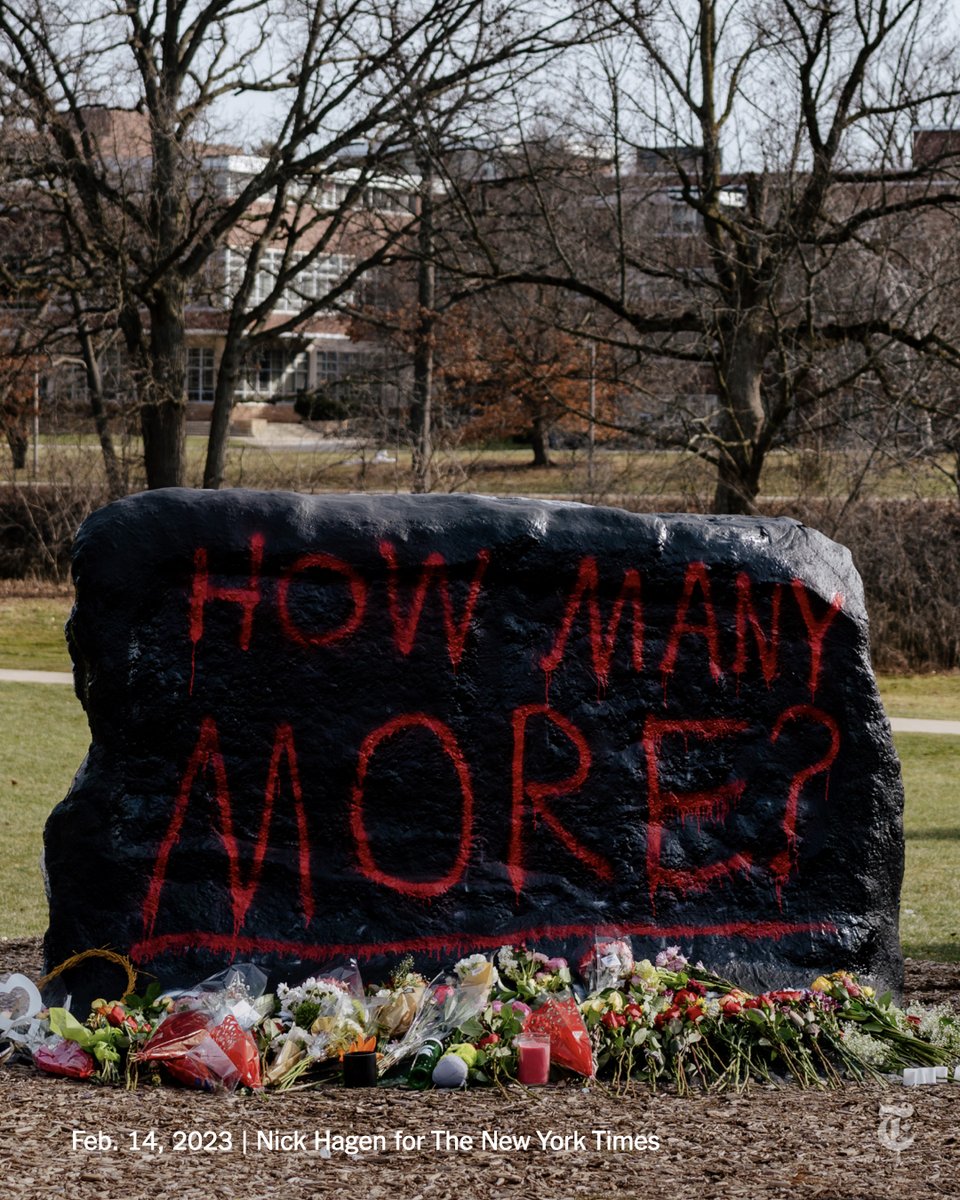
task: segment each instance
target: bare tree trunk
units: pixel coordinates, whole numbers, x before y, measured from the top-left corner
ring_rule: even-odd
[[[149,369],[146,381],[147,392],[141,411],[141,428],[144,446],[144,460],[148,489],[185,485],[185,418],[186,345],[183,289],[176,282],[158,295],[150,306],[150,348]]]
[[[549,423],[542,414],[538,414],[533,417],[531,425],[531,442],[533,453],[532,467],[549,467],[553,465],[549,452]]]
[[[207,489],[218,489],[223,485],[225,470],[225,461],[230,419],[241,366],[241,356],[237,347],[237,340],[228,332],[222,356],[217,370],[214,397],[203,479],[203,487]]]
[[[9,420],[5,431],[12,458],[12,467],[14,471],[25,469],[26,464],[28,445],[28,435],[20,422]]]
[[[766,345],[762,334],[748,323],[744,323],[732,333],[728,352],[724,357],[719,388],[721,408],[717,431],[716,448],[718,457],[717,478],[713,507],[715,514],[754,514],[765,452],[764,439],[766,420],[761,387]]]
[[[74,309],[78,338],[85,369],[91,412],[101,448],[110,499],[117,499],[124,495],[126,490],[110,429],[104,401],[102,376],[94,344],[77,293],[71,292],[71,301]]]
[[[421,175],[419,241],[419,261],[417,275],[418,305],[418,319],[415,337],[413,372],[413,390],[410,414],[410,425],[412,440],[412,490],[416,493],[430,492],[432,487],[432,402],[433,394],[436,285],[434,258],[434,227],[433,168],[428,156],[419,165]]]

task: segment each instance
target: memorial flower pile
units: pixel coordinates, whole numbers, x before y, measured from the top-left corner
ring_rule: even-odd
[[[403,1038],[388,1047],[380,1063],[380,1073],[384,1074],[405,1059],[415,1058],[430,1047],[430,1058],[439,1060],[445,1042],[463,1040],[452,1035],[477,1017],[486,1005],[495,976],[492,966],[486,959],[479,958],[462,962],[452,976],[440,975],[425,988],[416,1012]]]
[[[5,1034],[21,1054],[46,1072],[107,1083],[172,1082],[209,1089],[314,1087],[340,1081],[343,1058],[358,1051],[376,1054],[375,1080],[418,1087],[508,1084],[523,1077],[523,1044],[536,1034],[548,1041],[553,1069],[585,1078],[607,1077],[620,1087],[631,1081],[678,1091],[743,1089],[752,1081],[789,1083],[808,1088],[839,1086],[845,1079],[861,1082],[912,1066],[949,1066],[960,1063],[960,1017],[948,1007],[900,1009],[846,971],[820,976],[809,987],[773,989],[753,995],[670,947],[651,960],[635,958],[628,940],[600,940],[581,961],[579,982],[566,961],[522,946],[503,946],[494,956],[470,955],[429,982],[414,970],[412,958],[400,961],[383,984],[364,988],[355,962],[265,993],[266,978],[254,965],[240,964],[186,991],[164,993],[158,984],[116,1000],[96,999],[83,1020],[62,1007],[40,1010]]]
[[[587,998],[582,1006],[600,1067],[619,1081],[640,1080],[653,1087],[669,1082],[682,1094],[692,1086],[715,1090],[742,1089],[752,1080],[788,1079],[801,1087],[838,1086],[844,1076],[860,1081],[911,1065],[947,1065],[960,1060],[960,1025],[949,1009],[930,1021],[926,1034],[886,997],[876,998],[874,991],[843,971],[814,980],[811,988],[770,990],[753,996],[699,965],[691,966],[675,947],[655,959],[634,964],[630,978]]]

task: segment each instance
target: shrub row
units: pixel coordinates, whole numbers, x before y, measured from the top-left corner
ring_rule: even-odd
[[[71,549],[74,533],[84,518],[106,501],[106,493],[90,487],[77,488],[46,484],[22,486],[5,485],[0,490],[0,578],[26,579],[31,577],[61,581],[69,576]]]
[[[849,548],[864,583],[870,622],[872,652],[876,668],[889,671],[912,671],[951,670],[960,667],[960,506],[948,501],[862,501],[833,518],[826,505],[805,505],[806,512],[796,514],[808,524],[816,526]]]

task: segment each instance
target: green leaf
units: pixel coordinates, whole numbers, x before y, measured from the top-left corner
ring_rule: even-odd
[[[93,1044],[94,1036],[90,1030],[76,1019],[66,1008],[50,1008],[48,1013],[50,1028],[53,1033],[65,1039],[73,1041],[86,1050]]]
[[[472,1018],[459,1027],[458,1033],[462,1035],[461,1040],[474,1042],[483,1036],[483,1027],[478,1018]]]

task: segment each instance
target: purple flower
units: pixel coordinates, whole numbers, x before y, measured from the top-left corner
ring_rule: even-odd
[[[554,973],[568,967],[568,963],[566,959],[562,957],[555,957],[547,960],[545,964],[546,968]]]
[[[531,1015],[532,1009],[526,1004],[519,1000],[512,1000],[511,1006],[515,1012],[523,1016],[524,1018]]]
[[[499,1014],[501,1011],[503,1006],[503,1002],[499,1000],[492,1001],[491,1007],[494,1014]]]
[[[688,960],[681,954],[679,946],[672,946],[661,952],[656,956],[655,965],[659,968],[663,968],[669,971],[676,972],[682,971],[688,964]]]

